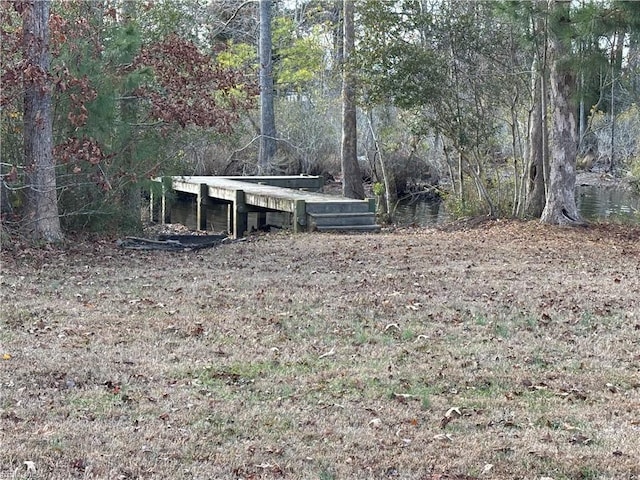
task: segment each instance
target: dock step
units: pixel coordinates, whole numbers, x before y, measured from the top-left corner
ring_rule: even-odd
[[[315,226],[316,231],[323,232],[347,232],[351,231],[360,232],[376,232],[380,231],[381,227],[376,224],[371,225],[353,225],[331,226]]]
[[[319,214],[317,213],[309,214],[309,221],[310,225],[323,226],[360,225],[368,225],[375,224],[376,218],[375,213],[369,212],[357,212],[353,213],[329,213]]]
[[[376,224],[376,218],[375,213],[369,212],[354,212],[350,213],[314,213],[308,214],[308,223],[311,230],[322,231],[376,231],[381,228]]]
[[[327,201],[319,202],[307,201],[306,206],[306,212],[311,215],[320,214],[356,213],[366,213],[370,211],[369,205],[366,201],[354,200],[347,200],[335,201]]]

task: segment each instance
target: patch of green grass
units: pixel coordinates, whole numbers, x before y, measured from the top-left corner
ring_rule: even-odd
[[[353,344],[359,346],[374,342],[375,338],[370,335],[367,331],[363,330],[358,330],[353,333]]]
[[[320,471],[319,472],[318,476],[318,480],[335,480],[338,478],[335,473],[335,471],[332,467],[326,466],[322,466]]]
[[[504,323],[496,323],[494,326],[494,333],[499,337],[503,339],[507,339],[510,338],[511,334],[511,330],[510,326]]]
[[[546,370],[551,367],[550,362],[547,358],[545,358],[541,355],[536,353],[529,359],[528,359],[527,363],[532,366],[537,370]]]
[[[401,331],[401,339],[406,342],[410,342],[415,340],[417,336],[416,332],[413,329],[407,328]]]
[[[526,328],[533,331],[537,330],[539,326],[539,322],[538,319],[531,315],[524,315],[522,319],[522,324],[526,326]]]
[[[123,404],[123,399],[121,395],[110,392],[103,389],[98,390],[93,389],[78,392],[70,394],[66,399],[66,404],[70,411],[70,415],[75,417],[82,418],[102,419],[110,417],[114,412],[114,410],[119,409]]]
[[[56,436],[46,441],[46,444],[48,451],[56,455],[60,455],[64,452],[66,448],[66,442],[62,437]]]
[[[581,480],[596,480],[601,478],[601,472],[595,467],[590,466],[586,464],[585,466],[581,466],[578,470],[572,477]]]
[[[208,435],[212,435],[220,442],[231,440],[238,436],[238,428],[236,425],[236,420],[232,417],[213,412],[191,423],[190,428],[197,432],[203,432]]]
[[[434,393],[434,389],[430,387],[424,386],[419,386],[411,389],[411,394],[415,395],[419,399],[420,407],[424,410],[430,410],[432,406],[432,397]]]

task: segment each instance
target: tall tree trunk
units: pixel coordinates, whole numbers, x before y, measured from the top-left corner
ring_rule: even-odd
[[[527,200],[525,208],[525,216],[532,218],[540,218],[545,207],[549,175],[548,124],[547,112],[548,106],[548,21],[549,13],[547,0],[536,0],[535,4],[536,8],[532,13],[531,24],[531,33],[535,39],[541,38],[541,43],[536,45],[532,65],[531,89],[532,93],[531,110],[529,120],[527,171]]]
[[[260,28],[259,50],[260,68],[259,74],[261,127],[260,147],[258,163],[258,174],[272,174],[274,157],[276,152],[276,135],[274,105],[274,85],[273,78],[271,20],[272,0],[260,0],[259,4]]]
[[[137,171],[136,146],[137,141],[136,128],[138,113],[138,103],[134,92],[123,89],[120,102],[120,114],[123,127],[123,147],[124,164],[130,179],[123,187],[121,194],[122,221],[121,228],[132,231],[138,231],[142,229],[141,212],[141,190],[138,178],[135,173]],[[135,20],[136,12],[136,1],[125,1],[123,5],[123,16],[122,20],[125,28]],[[133,63],[134,55],[133,50],[128,48],[129,53],[124,61]]]
[[[334,3],[330,12],[332,29],[333,43],[333,64],[339,67],[339,66],[343,65],[344,43],[343,11],[343,0],[334,0]]]
[[[578,211],[575,200],[576,161],[577,151],[577,127],[575,115],[576,109],[573,100],[575,92],[575,75],[568,64],[567,59],[570,53],[571,41],[567,31],[570,27],[570,0],[555,0],[552,14],[554,19],[551,30],[549,50],[551,67],[550,74],[552,121],[551,153],[548,190],[545,207],[541,217],[542,223],[562,225],[579,225],[584,223]]]
[[[542,108],[543,104],[542,99],[542,78],[545,72],[537,66],[538,62],[534,60],[534,67],[532,70],[532,88],[533,92],[532,99],[532,110],[530,114],[528,142],[529,143],[527,165],[527,201],[525,211],[526,216],[532,218],[540,218],[545,206],[545,200],[544,149],[543,132],[545,128]]]
[[[55,242],[60,241],[63,237],[60,225],[57,200],[55,168],[53,154],[52,112],[51,85],[49,73],[50,62],[49,47],[49,24],[50,0],[32,0],[23,5],[24,50],[26,63],[24,82],[25,87],[24,106],[24,151],[27,176],[27,186],[25,199],[27,227],[34,239]]]
[[[343,5],[344,12],[343,19],[344,36],[343,53],[342,111],[342,131],[341,154],[341,163],[343,178],[343,195],[348,198],[361,199],[365,198],[364,190],[361,173],[357,158],[357,133],[354,76],[348,63],[354,47],[355,36],[354,23],[354,0],[344,0]]]
[[[625,35],[624,32],[614,32],[611,48],[611,93],[610,114],[611,120],[610,125],[611,145],[609,161],[607,167],[607,171],[612,172],[616,167],[616,151],[615,147],[616,137],[616,99],[617,101],[616,86],[619,78],[621,74],[623,58],[624,39]]]

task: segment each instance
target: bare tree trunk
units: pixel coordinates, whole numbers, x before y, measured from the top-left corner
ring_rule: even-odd
[[[342,128],[341,161],[343,180],[343,195],[348,198],[361,199],[365,198],[361,172],[357,158],[357,134],[354,77],[348,64],[349,59],[354,47],[355,36],[354,23],[354,0],[344,0],[344,36],[342,98]]]
[[[463,157],[461,153],[458,153],[457,171],[458,175],[459,191],[460,195],[459,198],[462,209],[466,209],[466,203],[465,198],[466,194],[465,191],[464,172],[464,168]]]
[[[331,12],[333,43],[333,56],[334,64],[338,66],[343,65],[344,43],[343,11],[343,0],[334,0],[334,3]]]
[[[579,225],[584,223],[578,211],[575,200],[576,161],[577,151],[577,128],[573,98],[575,91],[575,76],[566,61],[571,45],[567,35],[563,35],[562,31],[569,28],[570,0],[554,0],[555,18],[559,19],[557,25],[552,26],[550,38],[550,51],[551,67],[550,74],[552,121],[551,153],[548,190],[545,207],[541,217],[542,223],[562,225]]]
[[[374,112],[370,111],[367,115],[367,120],[375,150],[379,162],[384,185],[385,192],[384,197],[385,201],[383,206],[384,211],[387,215],[387,221],[392,222],[394,213],[393,204],[397,198],[396,192],[395,179],[392,173],[388,171],[385,158],[374,127],[372,117]]]
[[[55,242],[63,240],[58,211],[55,169],[53,154],[52,112],[51,85],[49,74],[50,60],[49,49],[49,24],[50,0],[32,0],[23,6],[23,22],[25,57],[30,74],[25,74],[24,83],[25,87],[24,106],[24,151],[27,176],[26,180],[27,184],[25,203],[28,228],[34,239]]]
[[[614,33],[611,48],[611,93],[610,111],[611,123],[611,148],[607,171],[612,172],[616,167],[616,152],[615,148],[616,132],[616,84],[621,72],[623,55],[624,39],[624,33],[620,32]]]
[[[543,131],[545,127],[542,108],[543,104],[542,99],[542,77],[545,72],[535,66],[532,70],[532,88],[533,92],[532,99],[532,110],[530,114],[529,135],[529,144],[527,164],[527,201],[525,211],[525,216],[533,218],[540,218],[545,206],[545,201],[544,150]],[[539,63],[534,60],[534,64]]]
[[[532,218],[540,218],[545,207],[547,191],[549,166],[548,161],[548,128],[547,113],[548,83],[547,79],[548,71],[548,10],[544,16],[533,14],[531,21],[531,32],[534,38],[542,38],[541,45],[537,45],[532,62],[531,92],[532,94],[529,120],[527,169],[525,173],[527,177],[527,200],[525,208],[525,216]],[[549,9],[546,1],[536,0],[536,4],[542,9]]]
[[[272,174],[274,158],[276,151],[276,134],[274,104],[274,87],[272,65],[272,49],[271,20],[272,0],[260,0],[259,4],[260,10],[260,36],[259,47],[260,69],[259,77],[260,91],[261,130],[258,169],[258,174]]]
[[[142,201],[141,197],[142,193],[138,178],[135,174],[137,168],[136,149],[137,137],[136,128],[138,113],[138,103],[134,92],[123,89],[121,93],[120,108],[120,115],[124,133],[123,140],[123,147],[124,164],[129,175],[129,181],[124,186],[120,194],[121,208],[121,227],[128,231],[138,231],[142,230],[141,211]],[[122,21],[125,28],[135,21],[137,7],[134,1],[125,1],[122,8],[123,14]],[[127,48],[128,54],[125,61],[134,62],[133,53]]]

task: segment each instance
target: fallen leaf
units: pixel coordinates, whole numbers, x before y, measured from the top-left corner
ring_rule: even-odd
[[[461,416],[461,413],[458,407],[452,407],[445,413],[445,417],[448,418],[457,418]]]
[[[335,355],[335,350],[333,347],[331,350],[323,354],[318,357],[320,359],[328,357]]]
[[[606,386],[608,390],[612,393],[618,393],[618,389],[615,385],[610,383],[606,383]]]
[[[571,438],[570,443],[578,445],[587,445],[591,442],[591,438],[581,434],[577,434]]]
[[[448,410],[447,411],[441,421],[440,428],[444,429],[453,419],[461,417],[461,413],[458,407],[453,407]]]
[[[5,352],[2,356],[2,359],[5,360],[9,360],[13,357],[10,354],[6,353]]]
[[[416,397],[416,396],[411,394],[393,393],[393,397],[401,401],[404,401],[417,398]]]
[[[380,427],[382,422],[380,418],[374,418],[367,424],[370,426],[374,428],[378,428]]]

